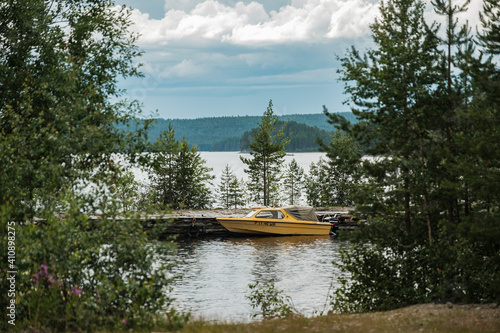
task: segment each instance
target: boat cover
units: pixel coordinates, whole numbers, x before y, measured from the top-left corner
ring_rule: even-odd
[[[286,211],[286,212],[294,217],[298,220],[307,221],[313,221],[318,222],[318,220],[317,216],[312,207],[302,206],[298,206],[292,205],[294,206],[287,206],[282,208]]]

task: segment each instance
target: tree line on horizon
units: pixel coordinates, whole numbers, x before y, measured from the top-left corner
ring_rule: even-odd
[[[248,149],[248,140],[256,129],[256,125],[260,118],[259,116],[235,116],[231,117],[210,117],[195,119],[169,119],[157,118],[141,121],[137,124],[132,123],[128,126],[118,125],[120,129],[133,129],[140,130],[144,128],[142,122],[148,122],[148,128],[146,132],[149,142],[154,143],[159,136],[172,124],[176,134],[176,139],[180,140],[184,137],[189,144],[198,146],[200,151],[240,151]],[[314,141],[315,137],[328,141],[327,137],[334,130],[326,121],[323,113],[317,114],[306,114],[284,115],[280,116],[280,120],[290,125],[286,132],[293,132],[291,144],[286,148],[291,152],[317,151],[317,146]],[[356,121],[351,112],[347,112],[340,113],[347,119]]]

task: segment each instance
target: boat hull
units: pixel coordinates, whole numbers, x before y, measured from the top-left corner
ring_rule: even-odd
[[[293,221],[271,220],[237,219],[239,218],[218,218],[217,221],[229,231],[235,233],[241,234],[264,235],[329,235],[331,228],[331,224],[322,222]]]

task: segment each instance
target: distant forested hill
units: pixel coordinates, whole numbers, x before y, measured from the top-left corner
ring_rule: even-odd
[[[284,136],[289,138],[290,142],[286,147],[286,151],[291,152],[309,152],[318,151],[318,145],[316,141],[318,137],[324,142],[330,142],[332,133],[332,131],[323,130],[316,127],[312,127],[305,124],[301,124],[294,121],[289,121],[285,123],[281,120],[278,124],[278,129],[285,125],[283,130]],[[247,152],[250,150],[249,143],[253,138],[257,128],[253,128],[253,129],[244,133],[241,137],[239,146],[239,150],[243,152]]]
[[[262,118],[259,116],[237,116],[233,117],[215,117],[192,119],[156,119],[156,122],[148,132],[148,137],[149,141],[153,142],[159,137],[160,133],[168,128],[169,123],[172,123],[177,140],[185,137],[187,142],[198,146],[201,151],[235,151],[240,150],[240,143],[243,133],[248,132],[257,127],[257,122]],[[308,114],[286,115],[280,116],[280,121],[287,122],[294,122],[298,124],[304,124],[314,129],[298,126],[292,131],[293,135],[291,139],[298,142],[302,141],[313,142],[317,136],[323,137],[333,130],[333,126],[327,123],[327,117],[321,113],[319,114]],[[318,146],[313,143],[307,144],[314,147],[305,148],[297,146],[300,151],[316,151]],[[340,114],[350,120],[355,121],[354,116],[349,112],[344,112]],[[298,151],[289,146],[287,151]]]

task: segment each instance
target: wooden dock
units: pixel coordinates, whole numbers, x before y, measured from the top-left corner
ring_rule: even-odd
[[[165,236],[175,235],[187,237],[218,236],[227,236],[231,234],[215,219],[219,217],[243,217],[251,210],[209,210],[207,211],[186,211],[178,212],[171,214],[142,217],[143,224],[146,229],[151,228],[158,224],[168,224],[164,232]],[[351,215],[344,211],[317,211],[318,218],[321,222],[327,216],[336,216],[339,218],[338,229],[351,230],[356,228],[358,224],[358,220],[353,220]],[[194,216],[196,218],[195,227],[192,227],[192,220]]]

